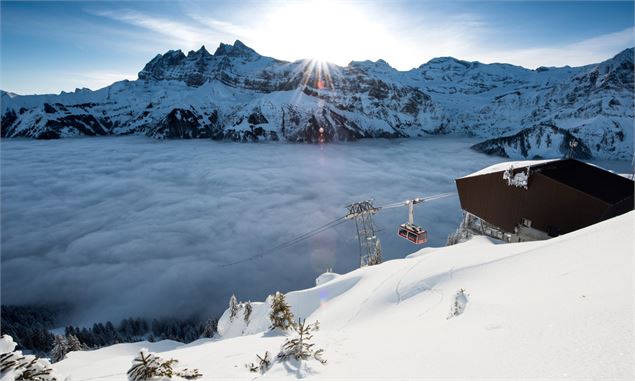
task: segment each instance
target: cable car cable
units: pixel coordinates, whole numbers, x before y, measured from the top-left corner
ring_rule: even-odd
[[[257,254],[232,262],[221,264],[218,267],[227,267],[240,264],[269,255],[277,250],[290,247],[300,242],[334,227],[349,220],[343,216],[295,237],[287,241],[283,242]],[[449,197],[456,194],[456,192],[450,192],[448,193],[440,194],[422,198],[417,198],[418,203],[431,201]],[[377,207],[378,210],[385,209],[389,209],[399,207],[403,207],[407,201],[389,204]]]
[[[283,242],[257,254],[251,256],[238,261],[222,264],[218,266],[222,267],[226,267],[250,261],[254,259],[263,257],[270,254],[276,250],[289,247],[294,245],[302,241],[347,221],[344,217],[340,217],[310,231],[302,234],[291,239],[287,241]]]
[[[449,197],[457,194],[455,193],[457,192],[447,192],[449,193],[445,193],[426,197],[419,198],[415,199],[417,203],[434,201],[437,200]],[[389,209],[393,208],[402,207],[407,204],[410,200],[406,200],[406,201],[395,203],[385,205],[377,207],[379,209]]]

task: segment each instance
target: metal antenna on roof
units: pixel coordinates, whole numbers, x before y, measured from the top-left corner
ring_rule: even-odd
[[[566,156],[567,159],[571,159],[574,158],[575,152],[575,148],[577,147],[578,143],[579,142],[575,139],[571,139],[569,142],[569,150],[567,155]]]

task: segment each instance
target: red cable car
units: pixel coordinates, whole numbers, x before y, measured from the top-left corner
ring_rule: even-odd
[[[427,232],[422,228],[414,224],[414,214],[413,205],[420,202],[423,202],[423,199],[406,200],[406,204],[409,209],[409,215],[408,222],[400,225],[398,231],[398,235],[406,239],[415,244],[425,244],[427,241]]]
[[[427,241],[427,231],[418,226],[413,224],[405,223],[407,224],[401,224],[398,231],[398,235],[416,244],[425,244]]]

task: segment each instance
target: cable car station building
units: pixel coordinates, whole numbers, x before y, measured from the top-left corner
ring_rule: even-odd
[[[460,200],[461,207],[465,213],[462,228],[477,234],[483,234],[509,242],[515,242],[546,239],[571,232],[627,212],[634,209],[634,181],[587,163],[572,159],[559,160],[527,161],[522,162],[498,164],[475,173],[455,180]]]

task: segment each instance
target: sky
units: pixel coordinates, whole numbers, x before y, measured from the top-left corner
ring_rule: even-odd
[[[286,1],[280,0],[246,1],[219,0],[215,1],[144,1],[0,2],[1,22],[0,36],[1,50],[0,89],[21,94],[57,93],[84,87],[97,89],[123,79],[135,80],[138,73],[151,58],[170,49],[195,50],[204,45],[212,53],[221,42],[232,43],[238,39],[263,55],[290,61],[305,58],[321,59],[345,66],[352,60],[383,59],[398,70],[410,70],[435,57],[446,56],[489,63],[502,62],[533,68],[540,66],[579,66],[602,61],[634,45],[634,6],[632,1],[609,2],[573,1],[432,1],[308,0]]]

